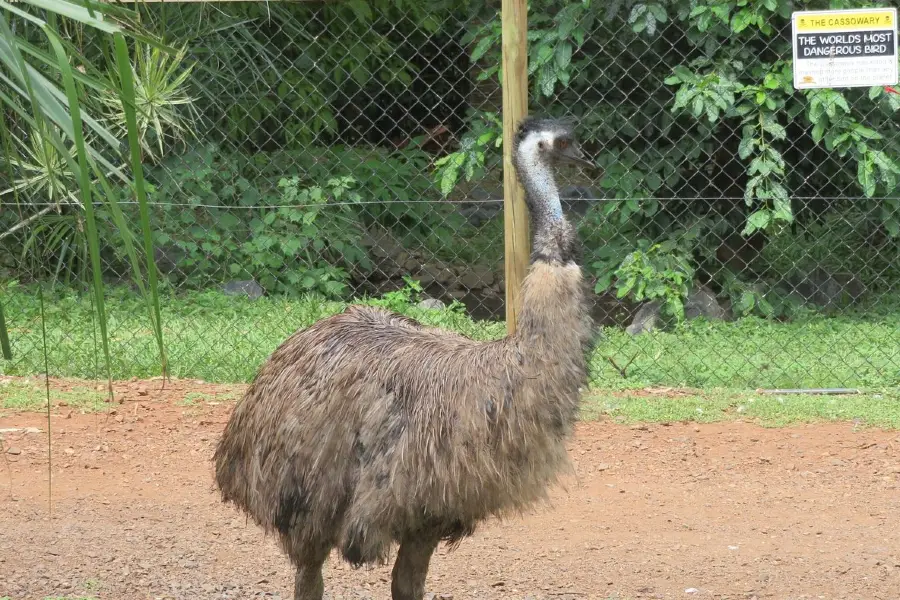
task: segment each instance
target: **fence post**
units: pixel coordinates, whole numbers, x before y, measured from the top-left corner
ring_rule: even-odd
[[[521,285],[527,271],[529,252],[529,226],[527,209],[524,200],[524,192],[517,180],[513,163],[513,139],[516,127],[521,119],[527,115],[528,88],[527,71],[527,0],[502,0],[501,9],[502,37],[502,67],[503,73],[502,96],[504,210],[506,323],[509,335],[516,331],[517,318],[521,308]]]

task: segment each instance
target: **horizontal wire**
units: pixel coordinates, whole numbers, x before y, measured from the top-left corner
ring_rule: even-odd
[[[443,206],[455,204],[488,204],[501,203],[505,200],[501,198],[445,200],[366,200],[350,202],[337,202],[298,204],[257,204],[248,206],[203,204],[168,202],[147,202],[148,206],[166,207],[211,208],[225,210],[248,210],[261,209],[327,207],[408,204],[432,204],[436,206]],[[561,199],[572,202],[623,202],[631,200],[644,201],[715,201],[724,200],[745,201],[744,197],[740,196],[676,197],[640,197],[618,198],[591,198],[562,196]],[[848,200],[852,201],[869,200],[900,200],[900,196],[867,197],[861,196],[791,196],[792,200],[804,201],[819,200]],[[38,207],[55,206],[57,203],[45,202],[27,202],[20,205]],[[138,201],[118,201],[119,205],[138,205]],[[104,204],[96,201],[94,206],[101,206]]]

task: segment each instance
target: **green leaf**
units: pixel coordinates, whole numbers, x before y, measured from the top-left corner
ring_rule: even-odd
[[[679,78],[680,81],[685,82],[690,82],[696,80],[696,76],[686,67],[682,65],[677,65],[673,70],[675,76]]]
[[[874,139],[879,140],[883,138],[881,134],[871,129],[866,127],[859,124],[854,124],[853,130],[856,134],[863,138],[868,139]]]
[[[874,195],[877,183],[874,172],[875,170],[871,159],[868,155],[858,162],[858,171],[857,173],[858,181],[866,196],[870,198]]]
[[[739,33],[748,27],[752,18],[752,14],[747,9],[743,9],[734,15],[731,21],[730,27],[734,33]]]
[[[582,8],[575,4],[570,4],[562,9],[557,15],[556,19],[558,23],[558,34],[560,39],[567,39],[571,33],[575,29],[576,23],[576,11],[580,13]]]
[[[814,125],[811,135],[814,142],[818,143],[822,141],[826,132],[826,121],[820,121]]]
[[[540,88],[544,96],[548,97],[553,94],[557,80],[555,70],[549,65],[544,65],[541,70],[539,76],[539,82]]]
[[[0,351],[5,360],[9,361],[13,358],[9,336],[4,314],[2,301],[0,303]]]
[[[444,197],[448,196],[456,184],[459,174],[459,167],[455,165],[449,165],[441,172],[440,187],[441,192]]]
[[[693,7],[689,14],[689,18],[693,18],[702,14],[709,10],[709,7],[704,5],[700,5]]]
[[[547,44],[543,44],[538,47],[537,58],[537,67],[549,61],[554,54],[554,48]]]
[[[608,271],[598,278],[595,287],[595,293],[601,293],[606,292],[609,288],[612,282],[613,273]],[[594,265],[596,269],[598,266],[606,266],[601,263],[598,263]]]
[[[229,212],[219,215],[218,222],[220,226],[226,229],[231,229],[235,227],[240,224],[240,220],[233,214]]]
[[[740,313],[745,316],[748,315],[755,305],[756,303],[754,294],[749,291],[743,291],[737,304],[737,307]]]
[[[763,119],[763,130],[777,140],[784,140],[787,136],[786,129],[780,124],[773,119]]]
[[[756,143],[756,139],[751,136],[746,136],[742,138],[738,148],[738,153],[739,157],[743,160],[747,159],[752,153],[755,147]]]
[[[556,49],[555,56],[557,67],[562,70],[567,69],[571,62],[573,51],[572,45],[566,42],[560,42]]]
[[[473,50],[470,61],[474,63],[483,58],[493,45],[495,39],[491,37],[486,37],[481,39]]]
[[[659,4],[652,4],[648,6],[650,12],[658,23],[664,23],[668,20],[668,16],[664,7]]]
[[[78,173],[80,195],[85,214],[85,225],[88,249],[93,277],[93,293],[101,336],[101,341],[110,396],[112,395],[111,361],[109,347],[109,340],[102,279],[102,264],[100,254],[100,240],[94,208],[94,201],[88,166],[88,157],[85,147],[84,133],[81,119],[80,102],[66,53],[58,36],[48,25],[43,28],[56,55],[68,98],[73,135],[75,143],[78,168],[71,170]],[[70,163],[74,160],[67,152],[66,158]],[[56,132],[50,128],[51,134]]]
[[[789,199],[776,199],[774,202],[774,210],[772,216],[773,220],[778,220],[786,222],[793,222],[793,214]]]
[[[765,209],[761,209],[751,214],[748,218],[746,226],[742,232],[743,235],[748,235],[756,231],[765,229],[771,221],[771,214],[769,210]]]
[[[639,18],[647,12],[648,8],[646,4],[641,3],[634,5],[629,15],[627,22],[631,24],[637,22]]]
[[[146,189],[141,158],[141,151],[136,114],[135,86],[132,77],[132,70],[124,36],[117,32],[114,36],[114,42],[121,83],[120,92],[125,115],[131,158],[132,173],[134,177],[134,186],[137,197],[144,241],[145,265],[148,277],[149,296],[140,284],[147,306],[161,363],[161,373],[164,378],[168,375],[167,357],[164,344],[158,288],[158,283]],[[134,278],[141,279],[136,258],[133,262]],[[116,203],[111,197],[110,202]]]
[[[870,100],[874,100],[880,97],[884,93],[883,86],[872,86],[869,91],[868,96]]]
[[[692,112],[695,117],[699,118],[704,111],[704,104],[702,96],[698,96],[694,98],[692,106]]]

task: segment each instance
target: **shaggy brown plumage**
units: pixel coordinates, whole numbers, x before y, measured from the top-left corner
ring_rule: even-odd
[[[545,497],[547,488],[567,465],[565,446],[577,415],[581,387],[586,381],[585,353],[593,333],[585,302],[581,270],[571,259],[574,234],[546,194],[553,192],[534,188],[521,162],[518,169],[526,189],[535,230],[534,258],[524,284],[522,312],[516,334],[498,341],[478,342],[452,332],[426,327],[407,317],[376,308],[353,306],[292,335],[268,359],[232,415],[215,453],[216,480],[225,501],[235,503],[268,532],[277,532],[283,548],[298,568],[294,598],[318,600],[322,595],[321,566],[331,548],[337,547],[348,562],[357,565],[386,561],[393,541],[401,544],[392,585],[394,600],[420,600],[430,556],[440,539],[453,543],[472,533],[480,520],[522,510]],[[530,120],[521,125],[517,149],[532,141],[534,158],[548,163],[566,154],[571,131],[559,122]]]

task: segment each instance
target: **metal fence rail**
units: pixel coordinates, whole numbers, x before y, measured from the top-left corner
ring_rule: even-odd
[[[900,281],[899,95],[880,89],[798,92],[791,88],[789,20],[781,0],[740,8],[721,2],[535,2],[529,16],[530,112],[575,117],[587,151],[600,167],[598,174],[566,173],[562,182],[566,212],[578,226],[597,319],[607,336],[591,362],[595,387],[676,386],[709,387],[886,387],[900,385]],[[241,4],[141,6],[148,27],[185,46],[185,55],[169,61],[138,48],[135,72],[160,120],[147,122],[144,153],[158,266],[164,277],[163,322],[173,375],[221,381],[247,381],[267,354],[292,331],[341,308],[343,302],[371,298],[432,323],[487,339],[504,335],[503,196],[500,138],[500,34],[497,2]],[[3,373],[34,373],[42,370],[40,323],[31,283],[56,283],[47,298],[51,375],[101,376],[88,295],[82,295],[85,266],[80,208],[23,185],[17,206],[4,196],[0,220],[0,266],[15,359],[0,366]],[[114,377],[149,376],[159,371],[154,343],[126,274],[128,265],[113,217],[98,206],[105,246]],[[17,177],[27,176],[27,162],[38,163],[26,124],[6,114],[22,143],[11,165]],[[102,54],[98,41],[72,30],[71,42],[87,53]],[[137,207],[122,188],[126,218],[138,223]],[[74,183],[64,169],[57,176],[62,189]]]

